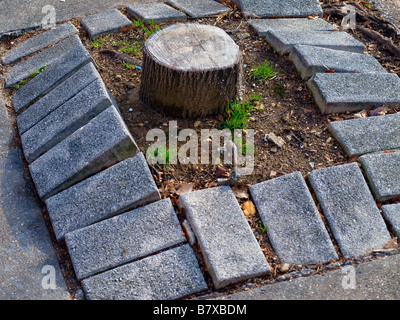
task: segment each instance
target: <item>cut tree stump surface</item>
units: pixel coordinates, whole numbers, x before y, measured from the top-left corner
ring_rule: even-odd
[[[241,68],[241,56],[239,48],[231,38],[221,28],[193,23],[177,24],[166,28],[154,34],[145,44],[143,52],[144,53],[143,74],[141,89],[141,98],[144,103],[158,108],[166,112],[185,117],[205,116],[223,111],[228,102],[236,98],[239,88]]]

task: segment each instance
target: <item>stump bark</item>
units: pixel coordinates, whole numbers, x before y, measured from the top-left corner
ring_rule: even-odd
[[[140,100],[147,105],[152,106],[166,113],[185,118],[202,117],[222,113],[230,101],[236,99],[239,94],[242,70],[242,60],[239,48],[231,38],[221,28],[193,23],[185,23],[173,25],[155,33],[146,41],[143,51],[143,69],[140,93]]]

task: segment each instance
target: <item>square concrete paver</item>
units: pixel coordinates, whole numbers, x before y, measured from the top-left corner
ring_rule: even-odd
[[[117,9],[112,9],[105,11],[83,18],[81,21],[82,24],[88,32],[91,38],[95,38],[105,34],[118,32],[122,27],[132,26],[132,22]]]

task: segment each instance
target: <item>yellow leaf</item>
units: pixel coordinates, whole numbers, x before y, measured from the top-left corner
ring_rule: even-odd
[[[242,206],[243,211],[246,216],[250,216],[255,214],[256,213],[256,209],[252,201],[248,200],[250,201],[246,201]]]

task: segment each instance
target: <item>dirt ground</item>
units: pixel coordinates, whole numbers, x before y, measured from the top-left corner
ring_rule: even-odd
[[[240,204],[247,206],[249,201],[248,186],[282,175],[299,171],[306,177],[312,170],[356,161],[356,158],[349,158],[328,131],[327,126],[330,121],[338,121],[350,118],[396,112],[396,109],[385,107],[353,114],[348,113],[342,114],[321,115],[308,88],[287,56],[279,56],[244,20],[238,11],[212,18],[196,19],[197,23],[213,25],[224,29],[239,46],[243,56],[244,78],[244,99],[249,100],[252,94],[256,94],[262,96],[251,115],[247,130],[254,129],[255,137],[254,145],[255,155],[254,172],[242,179],[246,181],[245,185],[232,187]],[[169,121],[177,121],[179,130],[189,128],[195,129],[199,134],[201,129],[218,129],[224,119],[224,115],[200,119],[178,119],[162,113],[142,104],[139,99],[139,90],[142,71],[140,67],[141,47],[147,36],[142,26],[127,28],[119,33],[102,37],[99,41],[92,42],[78,20],[73,20],[74,25],[79,28],[82,41],[94,58],[104,82],[117,102],[123,117],[135,140],[144,154],[152,142],[145,139],[149,129],[160,128],[168,135]],[[151,166],[152,172],[163,198],[170,197],[175,205],[180,192],[184,192],[217,186],[217,178],[221,176],[221,169],[224,176],[229,176],[232,166],[222,164],[218,168],[215,164],[172,165]],[[260,216],[248,208],[246,216],[273,270],[270,276],[254,280],[261,283],[293,270],[301,270],[305,266],[292,266],[290,270],[282,271],[281,266],[269,242],[267,234],[263,229]],[[349,31],[352,35],[366,44],[367,52],[377,58],[387,71],[400,74],[400,57],[395,57],[376,41],[367,38],[357,31]],[[266,81],[250,79],[252,66],[261,64],[268,60],[273,63],[277,76]],[[38,32],[30,31],[16,39],[7,38],[0,43],[0,55]],[[109,50],[120,53],[129,44],[133,52],[125,53],[138,60],[136,64],[128,64],[112,55]],[[373,23],[363,22],[363,25],[391,38],[395,44],[399,44],[399,38],[390,33],[387,29]],[[72,278],[72,268],[64,245],[57,244],[63,260],[65,272]],[[265,134],[273,133],[284,140],[284,145],[280,147],[264,139]],[[4,97],[10,113],[13,114],[10,98],[16,89],[7,89]],[[323,19],[340,25],[340,19],[325,14]],[[372,16],[381,16],[375,9],[364,7]],[[341,4],[344,2],[324,0],[324,4]],[[241,284],[224,289],[226,291],[234,291]],[[207,282],[212,286],[208,273],[204,272]],[[69,286],[76,287],[76,281],[72,280]],[[0,75],[6,75],[7,67],[1,71]],[[184,220],[184,213],[179,213],[180,220]],[[322,266],[313,266],[316,273]],[[14,143],[20,145],[18,136]],[[202,259],[197,248],[200,264]],[[355,1],[359,6],[363,1]],[[165,27],[169,23],[159,25]]]

